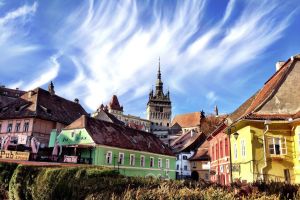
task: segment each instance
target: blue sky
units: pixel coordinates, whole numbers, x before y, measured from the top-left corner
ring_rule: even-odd
[[[173,106],[173,114],[198,111],[203,110],[207,113],[213,112],[214,105],[218,105],[220,113],[230,113],[260,88],[275,71],[275,63],[280,60],[287,60],[290,56],[299,53],[300,17],[299,4],[297,0],[284,1],[276,0],[224,0],[148,1],[144,0],[130,1],[92,1],[66,0],[36,1],[0,0],[0,85],[27,90],[37,87],[47,88],[47,84],[52,80],[55,85],[56,93],[69,99],[79,98],[82,105],[91,113],[102,103],[107,103],[113,94],[117,94],[121,103],[124,105],[125,113],[134,114],[144,117],[150,88],[154,86],[159,56],[161,60],[162,76],[165,89],[170,89]]]

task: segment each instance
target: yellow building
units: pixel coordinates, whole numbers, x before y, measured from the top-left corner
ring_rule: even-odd
[[[252,182],[257,180],[289,182],[294,183],[300,183],[300,84],[299,80],[300,76],[300,54],[292,57],[285,62],[278,62],[276,66],[277,70],[275,74],[267,81],[261,90],[260,90],[238,109],[232,114],[238,114],[239,116],[231,125],[228,131],[231,132],[230,143],[231,147],[232,175],[233,180],[239,179],[245,182]]]

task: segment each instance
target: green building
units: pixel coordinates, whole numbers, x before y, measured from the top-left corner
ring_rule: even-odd
[[[129,176],[152,177],[160,177],[170,179],[175,179],[175,157],[171,150],[166,146],[154,135],[150,133],[134,129],[128,127],[82,115],[81,117],[65,128],[64,128],[58,136],[56,130],[52,131],[49,147],[57,148],[55,142],[62,147],[61,157],[64,157],[65,162],[72,161],[83,163],[88,163],[96,165],[110,167],[118,170],[121,174]]]

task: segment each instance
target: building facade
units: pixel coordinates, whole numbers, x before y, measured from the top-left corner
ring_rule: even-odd
[[[68,125],[74,120],[83,114],[87,114],[85,110],[82,108],[77,99],[73,102],[60,97],[55,94],[53,84],[51,83],[48,91],[41,88],[37,88],[28,92],[24,93],[16,99],[5,105],[0,108],[0,132],[1,144],[4,144],[5,141],[9,140],[7,147],[13,146],[15,150],[17,145],[23,145],[28,147],[32,147],[32,138],[35,138],[34,141],[38,141],[40,148],[47,147],[52,129],[60,130],[64,127]]]
[[[102,103],[95,113],[92,114],[93,117],[98,118],[99,115],[101,115],[100,112],[103,111],[107,112],[113,115],[119,120],[125,124],[126,126],[140,130],[147,131],[145,132],[150,132],[151,130],[151,121],[141,118],[137,116],[131,115],[127,114],[129,115],[124,114],[123,110],[123,106],[120,105],[118,98],[116,95],[113,95],[111,100],[108,105],[109,106],[104,106]]]
[[[89,163],[96,165],[109,167],[119,171],[122,174],[128,176],[152,177],[170,179],[175,179],[175,157],[171,150],[167,147],[157,138],[153,134],[108,122],[85,116],[82,116],[67,127],[57,136],[56,131],[52,132],[52,137],[49,146],[55,146],[55,142],[62,147],[62,156],[74,156],[76,161],[76,162]]]
[[[169,91],[165,94],[163,90],[163,83],[161,79],[160,62],[159,60],[159,62],[155,91],[151,90],[149,94],[149,97],[147,105],[147,119],[153,123],[153,125],[160,126],[170,127],[172,114],[172,108]]]
[[[192,157],[190,158],[189,158],[191,169],[191,178],[196,181],[203,180],[208,182],[209,180],[210,182],[210,158],[208,154],[208,145],[209,147],[208,141],[205,141],[196,151]]]
[[[299,155],[300,150],[299,146],[300,108],[299,104],[300,100],[300,84],[297,83],[300,76],[300,54],[292,57],[285,62],[281,62],[276,72],[253,97],[250,98],[247,107],[237,120],[233,121],[229,128],[233,128],[237,131],[230,136],[231,145],[232,171],[233,180],[240,180],[246,182],[252,182],[257,180],[270,181],[277,181],[291,183],[300,183],[300,168]]]
[[[209,142],[209,146],[208,151],[209,149],[210,163],[210,180],[219,184],[224,185],[230,185],[231,181],[230,164],[230,144],[228,135],[226,133],[226,127],[225,123],[223,123],[217,128],[208,136],[207,141]]]

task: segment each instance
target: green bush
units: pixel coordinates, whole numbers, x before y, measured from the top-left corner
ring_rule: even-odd
[[[11,163],[0,163],[0,199],[7,199],[7,197],[8,193],[7,193],[9,186],[9,182],[17,166],[17,164]]]
[[[169,180],[169,181],[150,178],[127,177],[119,175],[117,171],[101,167],[90,166],[68,167],[53,167],[49,166],[45,167],[27,166],[4,163],[0,163],[0,199],[23,200],[23,199],[30,200],[70,199],[74,200],[79,199],[95,200],[99,199],[136,199],[140,200],[168,199],[179,200],[183,199],[200,200],[224,200],[243,199],[252,200],[256,199],[265,200],[294,199],[300,199],[300,190],[298,185],[292,185],[281,183],[265,183],[259,182],[248,185],[236,185],[233,187],[223,187],[219,185],[204,182],[200,182]]]

